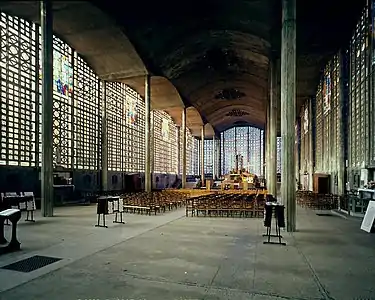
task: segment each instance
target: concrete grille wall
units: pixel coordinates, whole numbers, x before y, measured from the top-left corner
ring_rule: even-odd
[[[41,142],[41,71],[40,67],[41,35],[39,26],[20,18],[1,13],[0,20],[0,38],[2,46],[0,50],[0,114],[2,135],[0,145],[0,189],[4,191],[40,190]],[[101,164],[100,133],[101,127],[102,102],[104,89],[96,74],[78,53],[62,40],[54,35],[53,42],[53,76],[54,80],[53,93],[53,158],[54,166],[72,173],[77,190],[92,191],[99,188],[99,172]],[[106,90],[108,123],[109,189],[123,188],[122,174],[144,172],[144,103],[138,93],[122,83],[108,82]],[[159,172],[177,172],[177,145],[175,126],[167,114],[160,112],[160,117],[168,122],[171,134],[164,148],[168,150],[168,156],[163,149],[158,155],[167,155],[164,159],[171,162],[169,166]],[[113,180],[114,175],[119,180]],[[15,183],[10,187],[9,182]]]
[[[154,171],[158,173],[173,174],[178,174],[178,151],[177,126],[173,122],[172,118],[168,114],[163,111],[153,111],[153,121],[154,143]]]
[[[222,174],[227,174],[235,168],[235,155],[240,154],[244,157],[244,168],[259,176],[263,175],[264,153],[264,136],[263,138],[264,131],[258,128],[247,126],[249,127],[237,127],[224,131],[221,135],[221,150]]]
[[[337,178],[339,167],[342,138],[341,125],[342,127],[341,112],[342,108],[341,87],[340,81],[342,77],[341,70],[341,55],[339,53],[326,65],[322,79],[318,87],[316,97],[315,110],[316,114],[315,119],[316,132],[315,139],[315,173],[329,174],[331,179],[331,192],[337,192]]]

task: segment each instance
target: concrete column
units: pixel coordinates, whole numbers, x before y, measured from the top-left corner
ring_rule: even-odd
[[[270,106],[269,99],[268,99],[266,111],[266,121],[265,140],[265,161],[266,169],[265,167],[266,173],[265,175],[266,179],[267,191],[271,190],[270,189]]]
[[[150,144],[151,154],[150,159],[151,185],[151,191],[154,185],[153,178],[154,170],[155,154],[154,149],[155,149],[154,126],[154,112],[155,111],[151,110],[150,115]]]
[[[205,186],[205,181],[204,164],[204,146],[205,134],[205,130],[204,125],[202,125],[201,132],[201,150],[200,148],[201,156],[201,160],[200,158],[201,164],[201,174],[202,186]]]
[[[309,162],[308,167],[309,179],[309,186],[308,188],[311,192],[313,189],[313,177],[314,169],[313,150],[314,152],[313,137],[312,133],[313,123],[312,104],[312,100],[310,100],[309,103],[309,118],[308,116],[309,124],[308,129],[309,131],[308,136]]]
[[[212,159],[213,169],[212,168],[213,174],[213,180],[215,179],[216,173],[216,140],[214,135],[213,137],[213,147],[212,151],[213,151],[212,155]]]
[[[147,74],[145,77],[145,191],[147,192],[151,192],[152,188],[151,183],[151,157],[153,154],[153,152],[151,148],[151,116],[150,93],[150,76]]]
[[[269,118],[269,123],[268,121],[269,129],[269,169],[269,173],[268,177],[269,181],[269,186],[268,193],[273,195],[275,198],[277,195],[277,134],[277,96],[276,92],[277,80],[277,70],[276,61],[272,59],[271,64],[270,93]]]
[[[295,127],[296,115],[295,111],[296,101],[296,15],[296,0],[282,0],[282,29],[281,52],[281,125],[282,147],[282,171],[281,194],[281,199],[286,206],[286,216],[287,232],[292,232],[296,231],[296,205],[295,190],[296,186],[295,177]]]
[[[43,217],[52,217],[53,215],[54,194],[53,189],[53,26],[52,5],[52,1],[46,0],[41,1],[40,12],[42,36],[42,157],[41,180],[41,212]]]
[[[103,192],[108,190],[108,139],[107,130],[106,97],[106,85],[107,87],[106,81],[101,81],[102,97],[102,122],[101,143],[101,182]]]
[[[176,126],[177,128],[177,160],[178,164],[177,169],[177,173],[179,176],[182,172],[182,162],[181,145],[182,147],[181,139],[182,135],[181,131],[181,127],[180,126]]]
[[[186,188],[186,182],[187,166],[187,162],[186,143],[186,109],[185,107],[182,111],[182,135],[183,133],[182,140],[182,187],[183,189]]]

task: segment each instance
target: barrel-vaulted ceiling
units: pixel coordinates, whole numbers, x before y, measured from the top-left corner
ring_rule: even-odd
[[[102,79],[126,82],[142,93],[143,87],[142,75],[152,73],[155,86],[150,92],[154,96],[153,107],[166,109],[179,124],[182,106],[191,107],[188,112],[196,118],[195,134],[199,134],[199,123],[209,122],[218,132],[237,124],[248,124],[263,127],[265,122],[270,57],[280,57],[281,21],[281,0],[245,0],[229,1],[225,0],[155,1],[135,1],[89,1],[54,1],[54,30],[86,59]],[[343,45],[347,44],[365,1],[307,0],[297,1],[297,108],[304,100],[313,96],[320,76],[320,71],[328,59]],[[33,21],[39,22],[37,1],[1,1],[0,7],[6,11]],[[197,118],[197,110],[203,118]]]
[[[281,0],[245,0],[229,1],[225,0],[155,1],[132,1],[124,5],[124,10],[119,9],[119,2],[108,0],[104,2],[97,1],[97,5],[115,17],[135,47],[150,71],[167,78],[173,83],[185,101],[197,108],[204,118],[220,131],[239,123],[263,127],[265,122],[268,82],[269,57],[273,56],[280,57],[281,23]],[[365,1],[306,0],[297,2],[297,110],[301,103],[315,94],[317,84],[320,77],[320,71],[331,56],[343,45],[347,44]]]
[[[269,0],[257,1],[208,1],[204,0],[199,2],[195,1],[178,2],[164,1],[157,1],[157,5],[148,3],[142,11],[145,15],[131,14],[122,17],[117,15],[118,22],[123,24],[125,32],[132,41],[149,69],[154,73],[164,76],[170,80],[180,93],[187,104],[196,107],[206,121],[212,124],[217,131],[221,131],[233,125],[234,121],[242,120],[263,128],[267,95],[269,57],[271,50],[271,33],[274,21],[272,4]],[[136,11],[142,8],[133,3],[126,10]],[[114,15],[109,5],[97,4]]]

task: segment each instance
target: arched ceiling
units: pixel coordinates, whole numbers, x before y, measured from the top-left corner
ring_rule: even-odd
[[[109,12],[122,24],[129,38],[145,62],[149,70],[156,74],[164,76],[174,84],[184,100],[197,108],[206,122],[211,122],[217,131],[230,127],[237,122],[246,122],[260,127],[264,126],[266,114],[265,109],[267,99],[269,56],[280,56],[281,24],[281,0],[240,0],[236,1],[218,0],[194,0],[182,2],[164,0],[154,1],[130,2],[126,7],[128,12],[125,16],[114,0],[110,0],[96,4]],[[307,0],[297,3],[297,109],[304,100],[314,95],[322,67],[341,46],[348,44],[349,39],[365,0],[343,2],[336,0]],[[241,107],[247,117],[239,115],[227,116],[236,107]]]
[[[97,7],[87,1],[53,1],[53,20],[54,32],[61,37],[81,55],[90,65],[102,80],[115,80],[122,78],[144,75],[147,71],[141,59],[128,39],[121,28],[115,22],[114,18],[109,16]],[[40,1],[0,1],[0,8],[6,12],[26,19],[35,23],[40,23]]]
[[[89,64],[102,80],[120,81],[129,85],[144,97],[144,76],[148,72],[142,60],[122,29],[113,17],[88,1],[53,1],[53,20],[54,32],[76,50]],[[184,104],[179,93],[174,86],[167,78],[160,76],[151,76],[151,101],[152,109],[158,109],[166,111],[179,126],[181,122],[182,111]],[[40,23],[39,13],[40,9],[39,1],[0,1],[0,8],[7,13],[21,17],[38,24]],[[199,127],[201,123],[201,117],[197,124],[192,123],[193,127]]]
[[[192,135],[197,137],[201,136],[201,131],[203,124],[204,126],[204,121],[203,121],[201,116],[199,112],[196,108],[191,106],[186,109],[186,124],[187,126],[190,130]]]
[[[55,32],[76,49],[89,63],[103,80],[123,80],[127,78],[142,76],[149,72],[158,78],[166,78],[176,89],[169,89],[168,99],[177,91],[187,106],[194,106],[199,113],[204,123],[211,122],[216,130],[222,130],[243,122],[263,127],[266,115],[265,108],[267,99],[269,58],[280,54],[281,25],[281,0],[240,0],[236,1],[218,0],[195,0],[180,2],[166,0],[154,1],[131,1],[125,3],[113,0],[101,1],[59,1],[53,2]],[[322,67],[341,46],[346,46],[365,2],[364,0],[342,2],[337,0],[306,0],[297,4],[297,109],[304,100],[314,95]],[[38,22],[39,5],[37,1],[0,1],[0,7],[5,11]],[[176,120],[179,113],[172,103],[172,107],[164,107]],[[169,104],[153,104],[162,107]],[[164,80],[160,79],[164,85],[169,86]],[[159,94],[167,94],[158,90]],[[198,123],[191,126],[199,127]]]
[[[197,109],[206,122],[211,122],[212,116],[217,109],[221,110],[224,116],[232,111],[231,99],[214,99],[223,91],[237,89],[243,96],[236,101],[249,113],[248,119],[260,126],[264,126],[265,104],[267,97],[268,65],[271,48],[271,33],[274,21],[272,4],[275,0],[251,1],[193,1],[175,4],[170,1],[160,1],[154,6],[147,0],[147,11],[142,11],[143,17],[128,15],[124,18],[117,14],[118,22],[124,23],[124,30],[132,41],[149,68],[153,73],[161,74],[170,80],[181,94],[184,100]],[[221,129],[231,126],[238,118],[235,114],[223,120],[215,119],[214,129]],[[115,5],[113,1],[97,5],[116,15],[110,6]],[[135,11],[141,8],[134,2],[128,7]]]
[[[204,128],[205,132],[205,136],[206,138],[210,138],[210,139],[214,137],[215,136],[216,136],[215,130],[211,124],[210,123],[206,123]]]

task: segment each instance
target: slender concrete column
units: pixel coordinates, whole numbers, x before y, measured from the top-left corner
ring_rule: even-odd
[[[42,157],[41,180],[41,212],[43,217],[52,217],[53,215],[54,194],[53,189],[53,26],[52,5],[52,1],[46,0],[41,1],[40,12],[42,36]]]
[[[106,97],[107,85],[106,81],[101,81],[102,95],[102,121],[101,144],[101,170],[102,170],[101,174],[102,174],[101,178],[102,190],[107,192],[108,188],[108,145],[107,122],[107,114]]]
[[[183,189],[186,188],[186,181],[187,167],[187,163],[186,144],[186,109],[185,107],[182,111],[182,135],[183,133],[182,140],[182,187]]]
[[[266,134],[265,141],[265,151],[266,179],[267,190],[269,193],[270,189],[270,106],[269,99],[267,103],[266,114],[266,125],[265,136]]]
[[[151,110],[150,115],[150,146],[151,152],[150,159],[151,185],[151,191],[154,185],[154,178],[153,173],[154,175],[154,171],[155,163],[154,165],[155,159],[155,151],[154,153],[155,146],[154,127],[154,112],[155,111]]]
[[[201,166],[200,164],[201,170],[201,174],[202,186],[205,186],[205,181],[204,164],[204,146],[205,134],[205,130],[204,125],[202,125],[201,132],[201,150],[200,148],[201,156]]]
[[[151,192],[152,188],[151,183],[151,157],[153,154],[153,152],[151,148],[151,119],[150,96],[150,76],[147,74],[145,77],[145,191],[147,192]]]
[[[309,179],[309,184],[308,188],[311,192],[313,189],[313,176],[314,170],[313,151],[314,151],[313,138],[312,132],[313,124],[312,104],[312,100],[310,100],[309,103],[309,114],[308,118],[309,122],[308,130],[309,130],[308,136],[309,156],[308,170],[309,176],[308,181]]]
[[[177,169],[177,173],[179,176],[182,172],[182,159],[181,146],[182,146],[181,139],[182,135],[181,128],[182,130],[181,126],[176,126],[177,128],[177,160],[178,164]]]
[[[277,70],[276,61],[272,59],[271,63],[270,102],[269,109],[270,111],[269,116],[270,118],[268,123],[269,127],[269,173],[268,177],[269,181],[269,187],[268,192],[275,197],[277,196],[277,190],[276,192],[277,187],[276,182],[277,184],[277,96],[276,92],[277,80]]]
[[[296,231],[296,204],[295,191],[296,187],[295,178],[295,127],[296,115],[295,117],[296,95],[296,0],[282,0],[282,29],[281,52],[281,124],[282,146],[282,171],[281,194],[282,200],[287,209],[287,231],[292,232]]]
[[[213,136],[212,139],[212,179],[216,178],[215,177],[215,168],[216,170],[215,163],[215,151],[216,147],[215,142],[216,142],[215,140],[215,136]]]

